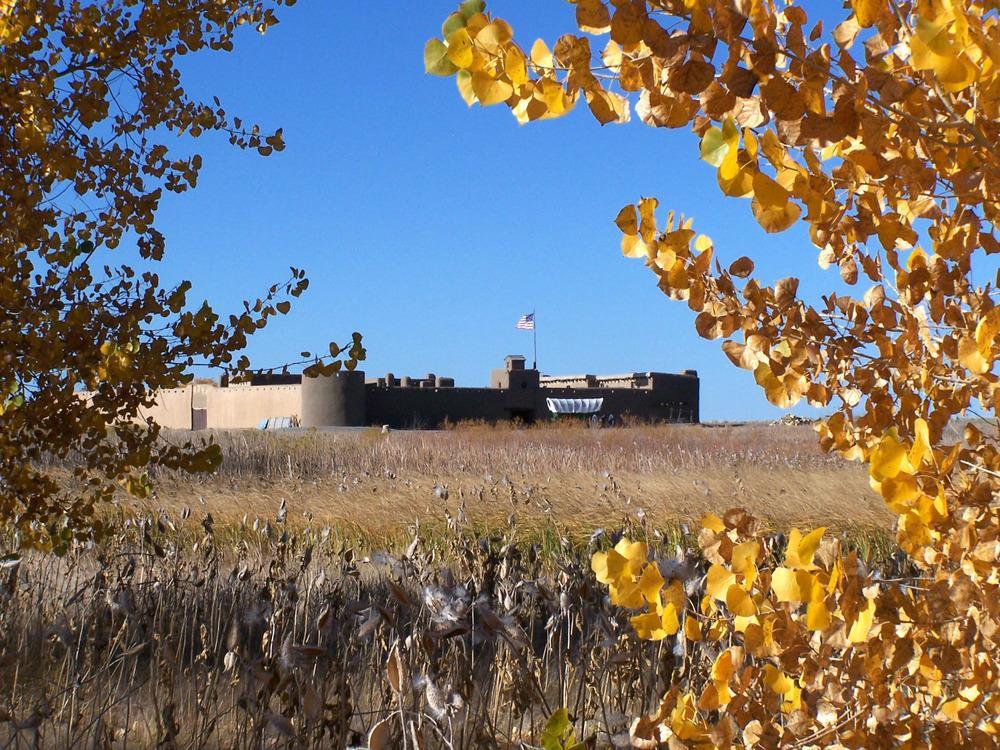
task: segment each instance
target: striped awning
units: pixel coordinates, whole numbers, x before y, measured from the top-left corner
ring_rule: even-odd
[[[563,398],[546,398],[546,404],[549,411],[554,414],[591,414],[596,413],[602,409],[604,398],[581,398],[577,399]]]

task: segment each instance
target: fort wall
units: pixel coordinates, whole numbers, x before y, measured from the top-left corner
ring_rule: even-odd
[[[257,427],[262,420],[276,416],[298,416],[301,410],[301,385],[234,385],[222,388],[209,384],[190,384],[183,388],[161,390],[156,395],[156,403],[143,411],[142,417],[151,417],[159,424],[165,427],[179,429],[240,429]],[[199,425],[199,412],[203,420]]]
[[[490,388],[393,388],[381,386],[369,386],[366,395],[368,424],[386,424],[396,428],[436,428],[446,421],[454,422],[471,420],[500,421],[511,419],[506,391]]]
[[[206,385],[195,385],[195,409],[201,396],[207,412],[207,429],[240,429],[257,427],[262,420],[278,416],[298,417],[301,411],[302,390],[300,385],[239,385],[222,388]]]
[[[143,417],[152,417],[155,422],[165,427],[191,429],[191,413],[192,385],[184,388],[165,389],[157,392],[156,397],[156,404],[141,411]]]
[[[694,370],[679,374],[654,372],[598,375],[541,376],[536,369],[526,368],[524,358],[518,355],[507,356],[504,368],[491,371],[489,388],[455,387],[453,379],[429,373],[424,377],[397,376],[389,372],[383,377],[366,379],[363,371],[343,372],[315,378],[289,374],[257,376],[249,383],[215,385],[202,383],[158,392],[155,405],[146,413],[163,426],[184,429],[251,429],[272,418],[288,418],[304,427],[387,425],[398,428],[433,428],[447,422],[520,420],[527,423],[550,418],[545,399],[603,399],[600,415],[621,418],[629,415],[648,421],[695,422],[699,420],[699,380]]]

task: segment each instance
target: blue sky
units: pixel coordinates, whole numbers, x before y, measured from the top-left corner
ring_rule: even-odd
[[[551,373],[699,370],[702,380],[702,419],[769,419],[781,413],[768,404],[749,373],[732,367],[716,342],[697,337],[690,309],[663,296],[643,263],[621,257],[614,217],[622,206],[648,195],[695,219],[695,229],[712,237],[723,263],[745,254],[754,257],[762,280],[799,275],[801,292],[814,297],[836,286],[835,274],[820,272],[804,226],[770,237],[755,224],[746,201],[722,199],[712,167],[698,160],[698,139],[686,130],[651,129],[635,119],[629,125],[600,127],[583,106],[566,118],[519,127],[505,107],[467,109],[452,81],[423,74],[422,47],[452,8],[452,2],[338,3],[300,0],[265,37],[243,34],[233,54],[199,53],[185,64],[189,93],[219,96],[227,110],[267,129],[283,126],[287,149],[268,158],[235,150],[222,138],[207,136],[180,146],[205,158],[197,190],[165,199],[159,220],[169,242],[163,280],[185,277],[193,281],[192,303],[206,298],[224,312],[285,277],[290,264],[307,269],[312,286],[287,315],[253,337],[249,352],[256,365],[280,364],[359,330],[365,335],[368,374],[433,372],[455,377],[459,385],[482,385],[506,353],[531,353],[531,334],[515,330],[514,323],[525,312],[537,310],[540,370]],[[572,30],[573,6],[558,0],[498,0],[489,7],[512,23],[522,43]]]

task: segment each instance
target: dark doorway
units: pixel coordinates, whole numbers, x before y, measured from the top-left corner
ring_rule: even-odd
[[[192,408],[192,430],[203,430],[207,429],[207,409],[203,408]]]

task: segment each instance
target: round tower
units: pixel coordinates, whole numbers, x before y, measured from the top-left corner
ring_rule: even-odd
[[[361,371],[343,371],[331,375],[316,377],[303,377],[301,388],[301,405],[300,424],[304,427],[348,426],[363,426],[366,422],[365,376]]]

